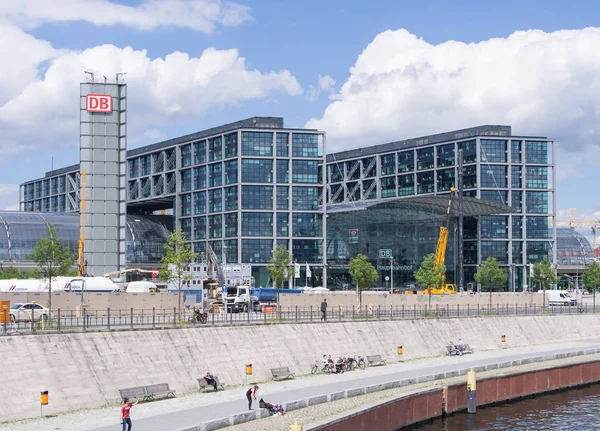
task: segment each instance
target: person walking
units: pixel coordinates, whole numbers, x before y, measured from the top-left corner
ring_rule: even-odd
[[[122,431],[131,431],[132,427],[132,422],[130,416],[130,411],[132,407],[138,403],[138,399],[132,404],[129,399],[125,398],[124,403],[121,409]]]
[[[253,387],[249,389],[246,393],[246,398],[247,396],[249,410],[252,410],[252,401],[255,400],[256,400],[256,392],[258,391],[259,387],[258,385],[254,385]]]
[[[326,321],[327,319],[326,312],[327,314],[327,308],[328,304],[327,303],[327,299],[325,298],[321,304],[321,310],[322,314],[321,321]]]

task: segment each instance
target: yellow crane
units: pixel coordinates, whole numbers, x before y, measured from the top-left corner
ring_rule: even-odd
[[[569,219],[556,219],[556,227],[569,227],[570,229],[583,228],[590,228],[592,233],[592,248],[596,254],[596,233],[598,228],[600,228],[600,220],[594,220],[574,219],[573,214],[573,208],[569,208]]]
[[[440,226],[440,230],[435,255],[435,263],[436,267],[444,266],[448,237],[448,228],[450,220],[452,204],[455,195],[458,190],[455,188],[450,188],[450,198],[448,204],[446,222],[444,226]],[[453,284],[445,284],[445,274],[443,274],[441,286],[430,286],[423,291],[424,294],[456,294],[456,289]]]
[[[87,276],[86,267],[86,262],[84,256],[85,224],[86,226],[86,170],[81,170],[80,201],[80,235],[78,247],[78,276]]]

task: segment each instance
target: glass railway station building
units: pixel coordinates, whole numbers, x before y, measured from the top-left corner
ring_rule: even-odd
[[[379,285],[384,287],[393,270],[394,287],[410,286],[422,258],[435,250],[440,225],[445,222],[450,187],[456,187],[458,149],[463,152],[464,233],[463,237],[465,283],[472,283],[477,266],[490,255],[495,257],[510,271],[510,289],[526,284],[526,265],[547,257],[556,262],[554,143],[543,137],[512,136],[511,126],[483,126],[336,153],[326,154],[326,134],[319,130],[285,128],[281,117],[255,117],[127,151],[127,261],[129,267],[157,266],[168,231],[179,224],[197,253],[204,252],[207,243],[229,263],[251,264],[256,285],[268,285],[267,265],[273,248],[278,244],[284,245],[302,265],[298,285],[304,285],[306,262],[312,269],[308,285],[341,288],[349,284],[348,260],[358,253],[366,254],[380,273]],[[45,231],[45,225],[61,218],[72,218],[71,229],[78,228],[80,185],[79,164],[47,172],[44,177],[25,182],[20,188],[20,213],[4,213],[1,217],[37,217],[39,226],[27,233],[30,248]],[[457,279],[456,199],[451,214],[446,262],[448,281]],[[10,239],[19,236],[10,232],[11,223],[4,223],[6,234],[0,229],[0,259],[6,264],[26,257]],[[379,259],[379,249],[390,250],[394,259]],[[143,234],[135,233],[140,222],[149,227]]]

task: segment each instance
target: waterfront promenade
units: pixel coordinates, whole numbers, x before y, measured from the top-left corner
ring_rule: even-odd
[[[549,360],[569,354],[582,354],[600,349],[600,337],[552,344],[539,345],[489,351],[477,352],[473,355],[458,357],[437,357],[390,364],[382,367],[371,367],[364,371],[357,371],[340,375],[328,375],[306,376],[282,382],[270,382],[260,383],[261,388],[258,395],[268,401],[281,404],[326,394],[336,393],[399,380],[414,379],[414,382],[427,381],[445,375],[449,376],[473,367],[486,366],[491,369],[512,364],[516,361],[534,359],[538,361]],[[136,429],[147,431],[164,431],[189,429],[204,422],[246,412],[245,386],[238,386],[222,392],[201,394],[178,394],[177,398],[139,404],[131,411]],[[10,431],[20,429],[27,429],[32,431],[73,429],[73,424],[77,424],[77,429],[83,430],[108,431],[118,429],[119,406],[117,404],[106,407],[61,414],[51,418],[29,420],[0,425],[0,430]],[[293,422],[294,412],[284,417]]]

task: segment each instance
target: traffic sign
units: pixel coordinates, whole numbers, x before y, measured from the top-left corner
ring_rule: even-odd
[[[228,286],[224,285],[222,287],[222,292],[225,293],[227,292],[227,287]]]
[[[379,249],[379,258],[392,258],[392,249]]]

